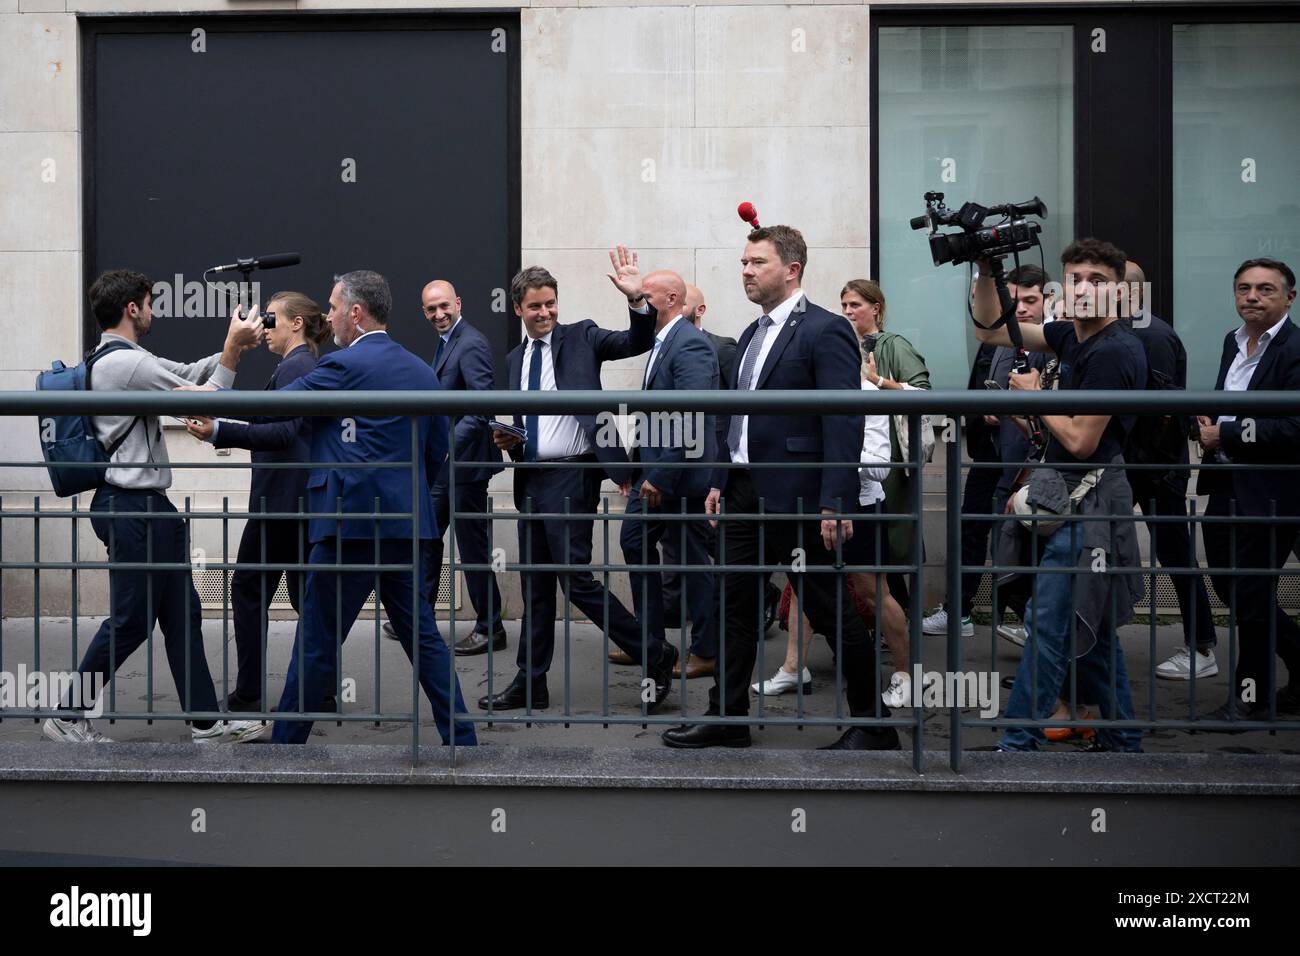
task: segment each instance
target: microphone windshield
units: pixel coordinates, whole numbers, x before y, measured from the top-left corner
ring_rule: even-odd
[[[739,205],[737,210],[738,214],[744,221],[757,227],[757,214],[756,209],[751,202],[746,201]]]
[[[281,253],[262,256],[257,259],[257,267],[264,270],[291,266],[300,264],[301,258],[299,254],[289,253]]]

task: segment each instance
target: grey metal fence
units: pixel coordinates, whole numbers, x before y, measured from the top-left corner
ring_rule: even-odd
[[[1039,537],[1029,533],[1030,560],[1023,565],[963,564],[959,558],[964,531],[976,520],[998,525],[1011,520],[1006,515],[961,513],[962,475],[970,469],[1003,465],[962,461],[962,416],[972,414],[1198,414],[1206,410],[1239,416],[1275,416],[1300,413],[1300,397],[1287,393],[1057,392],[1053,393],[769,391],[677,393],[617,392],[390,392],[336,393],[219,392],[215,393],[0,393],[0,415],[39,418],[69,414],[358,417],[403,416],[410,418],[411,452],[409,460],[325,465],[332,469],[404,469],[409,471],[413,500],[428,492],[419,475],[418,418],[429,415],[604,414],[631,412],[776,414],[793,410],[907,416],[912,458],[885,466],[917,476],[928,466],[922,459],[921,415],[941,416],[938,447],[945,464],[946,590],[950,607],[959,607],[964,574],[987,573],[994,577],[992,605],[997,613],[998,575],[1019,571],[1033,576],[1032,590],[1045,575],[1085,573],[1076,568],[1039,567]],[[527,704],[520,712],[501,713],[468,705],[456,720],[480,725],[511,724],[671,725],[709,723],[801,727],[894,727],[910,730],[912,764],[919,772],[927,738],[924,705],[887,717],[880,702],[882,634],[878,613],[871,629],[876,665],[873,714],[853,714],[844,710],[844,615],[857,613],[846,599],[836,598],[834,633],[826,635],[835,651],[835,710],[819,715],[806,712],[802,686],[796,689],[793,715],[771,714],[761,693],[754,712],[743,716],[692,712],[686,707],[686,674],[679,679],[677,702],[653,714],[644,697],[636,711],[610,706],[611,666],[602,652],[599,712],[585,714],[575,709],[595,702],[573,700],[571,642],[572,608],[566,599],[562,611],[565,663],[561,709],[535,707],[530,677]],[[153,561],[150,553],[144,562],[82,560],[77,525],[88,515],[75,498],[65,511],[41,506],[53,495],[36,493],[30,507],[6,508],[0,515],[0,571],[32,573],[35,609],[33,671],[42,669],[40,602],[41,574],[65,573],[71,576],[72,662],[77,665],[77,577],[81,572],[106,570],[191,571],[190,563]],[[1300,730],[1300,718],[1277,710],[1277,698],[1269,697],[1265,714],[1246,720],[1208,718],[1193,669],[1186,717],[1173,719],[1157,717],[1154,672],[1157,619],[1150,615],[1149,694],[1141,713],[1127,719],[1082,719],[1078,712],[1077,616],[1070,606],[1069,719],[992,716],[975,714],[970,699],[945,701],[950,765],[960,770],[964,731],[975,728],[1076,727],[1097,730],[1246,730],[1271,733]],[[451,571],[537,571],[593,573],[608,587],[612,576],[635,571],[718,572],[715,587],[723,593],[719,618],[719,673],[725,673],[727,646],[726,586],[740,575],[772,575],[800,570],[787,563],[736,564],[727,561],[724,533],[715,565],[611,562],[610,529],[635,518],[611,511],[606,498],[596,514],[577,515],[571,510],[538,513],[526,504],[521,514],[489,513],[497,520],[507,517],[519,521],[523,540],[543,523],[590,519],[600,531],[605,560],[582,564],[562,562],[532,566],[523,563],[462,564],[456,560],[456,523],[472,516],[454,510],[444,538]],[[296,564],[240,563],[230,561],[228,522],[249,517],[245,510],[231,509],[227,497],[220,511],[194,512],[187,498],[181,512],[188,524],[198,520],[222,522],[222,560],[206,562],[211,570],[301,571],[300,594],[310,587],[308,574],[373,573],[378,594],[381,572],[411,573],[413,594],[422,593],[419,522],[411,521],[410,561],[379,562],[379,521],[410,520],[412,513],[386,510],[386,502],[375,499],[373,511],[278,512],[254,514],[257,518],[293,520],[320,518],[374,522],[374,562],[310,564],[307,542],[300,538]],[[904,563],[808,565],[803,573],[841,577],[855,571],[879,580],[889,573],[911,574],[909,673],[919,673],[925,662],[921,626],[925,576],[921,481],[913,480],[906,508],[863,515],[848,501],[832,518],[865,519],[879,543],[889,522],[907,523],[915,559]],[[419,640],[414,641],[409,712],[380,710],[380,617],[374,620],[374,709],[363,712],[342,707],[341,668],[334,666],[336,710],[312,710],[300,692],[294,719],[410,724],[411,761],[419,761],[420,723]],[[1208,567],[1197,562],[1194,549],[1185,567],[1157,567],[1154,559],[1140,568],[1153,594],[1156,574],[1223,576],[1227,582],[1229,684],[1234,687],[1240,644],[1235,597],[1239,577],[1258,576],[1275,579],[1292,571],[1236,565],[1236,553],[1208,555]],[[1217,515],[1159,516],[1143,514],[1141,520],[1158,529],[1161,523],[1226,524],[1234,528],[1265,525],[1273,542],[1295,536],[1298,526],[1275,501],[1270,515]],[[110,720],[214,720],[231,716],[221,711],[156,711],[152,703],[154,677],[150,655],[147,703],[143,710],[121,706],[109,673],[104,717]],[[767,522],[799,522],[801,535],[809,518],[822,519],[815,502],[791,514],[768,514],[760,501],[759,514],[727,514],[725,494],[717,518],[721,525],[758,521],[760,540]],[[41,558],[41,527],[52,521],[70,521],[71,554],[66,562]],[[943,664],[947,675],[962,675],[966,651],[959,614],[949,614]],[[31,522],[34,545],[32,561],[14,559],[5,544],[17,522]],[[1130,515],[1072,513],[1063,519],[1071,527],[1104,522],[1113,541],[1121,524],[1136,520]],[[229,691],[230,602],[225,594],[222,616],[223,649],[220,698],[224,701]],[[75,717],[77,711],[11,707],[0,712],[0,718]],[[1261,465],[1194,463],[1182,465],[1130,465],[1129,469],[1241,470]],[[738,465],[699,460],[667,466],[691,469],[784,468],[781,464]],[[1110,713],[1122,692],[1114,676],[1123,653],[1115,643],[1110,656]],[[1276,688],[1276,627],[1268,627],[1269,686]],[[660,518],[685,536],[685,523],[707,518],[683,511]],[[798,674],[804,666],[803,615],[791,615],[789,627],[801,637],[797,646]],[[172,463],[173,469],[250,468],[244,463]],[[448,475],[453,499],[457,473],[477,463],[454,460],[454,447]],[[767,652],[759,634],[755,678],[767,675]],[[686,656],[686,609],[682,601],[678,650],[684,666]],[[4,469],[41,469],[40,460],[0,461]],[[1280,472],[1300,471],[1300,457],[1267,466]],[[264,708],[272,690],[265,675],[266,630],[262,631]],[[286,713],[265,710],[239,717],[284,720]],[[493,649],[487,653],[488,697],[494,694]],[[509,469],[557,467],[543,462],[506,462]],[[602,628],[602,651],[609,647],[608,617],[591,622]],[[565,462],[564,468],[601,469],[600,461]],[[0,672],[9,666],[0,621]],[[297,469],[323,463],[284,463],[257,467]],[[1106,567],[1089,571],[1108,576],[1131,573],[1122,568]],[[452,732],[447,758],[455,763],[458,745]],[[795,593],[803,607],[803,576],[795,577]],[[821,467],[858,467],[853,462],[820,462]],[[454,658],[449,654],[448,687],[455,683]],[[455,634],[457,608],[450,606],[450,634]],[[335,629],[336,656],[347,635]],[[759,587],[759,621],[763,619],[765,596]],[[0,618],[9,615],[0,589]],[[1038,653],[1031,637],[1024,653]],[[647,624],[640,620],[644,648]],[[146,644],[152,652],[152,630]]]

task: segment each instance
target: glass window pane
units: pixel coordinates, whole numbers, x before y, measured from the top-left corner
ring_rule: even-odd
[[[1300,23],[1225,24],[1175,25],[1173,32],[1173,231],[1175,324],[1188,352],[1188,388],[1211,389],[1216,381],[1224,334],[1239,325],[1231,287],[1232,273],[1243,260],[1268,256],[1300,267],[1300,125]]]
[[[986,206],[1041,197],[1049,208],[1041,239],[1048,273],[1058,279],[1059,250],[1074,236],[1073,29],[1068,26],[880,28],[877,76],[879,95],[877,142],[880,282],[887,299],[887,328],[908,337],[926,359],[934,388],[965,388],[975,345],[966,312],[967,266],[933,265],[924,231],[910,231],[909,220],[924,213],[923,193],[941,190],[950,209],[972,200]],[[1031,250],[1021,261],[1040,264],[1039,251]]]

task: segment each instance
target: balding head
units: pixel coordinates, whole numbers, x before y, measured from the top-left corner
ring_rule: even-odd
[[[1124,280],[1129,298],[1127,305],[1128,310],[1127,314],[1131,317],[1139,314],[1145,306],[1144,296],[1146,279],[1144,272],[1138,263],[1132,260],[1126,260]]]
[[[696,286],[687,284],[684,311],[687,317],[697,327],[701,326],[703,316],[707,308],[702,291]]]
[[[461,301],[451,283],[445,280],[438,279],[427,283],[422,292],[422,306],[425,317],[429,320],[439,334],[443,334],[450,330],[460,318],[462,309]]]
[[[686,283],[678,273],[667,270],[659,270],[644,276],[643,288],[647,301],[656,312],[658,319],[657,325],[661,327],[684,312],[687,292]]]

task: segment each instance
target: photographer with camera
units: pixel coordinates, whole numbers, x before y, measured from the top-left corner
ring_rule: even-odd
[[[1001,565],[1024,565],[1028,560],[1031,533],[1040,535],[1035,548],[1040,569],[1075,569],[1075,573],[1035,574],[1026,615],[1028,639],[1004,716],[1041,720],[1051,717],[1074,658],[1079,699],[1097,703],[1104,718],[1133,719],[1134,711],[1117,628],[1129,620],[1142,588],[1131,490],[1125,478],[1123,451],[1135,415],[1042,415],[1045,467],[1034,468],[1027,484],[1012,499],[1017,514],[1113,515],[1113,521],[1073,521],[1023,520],[1004,525],[996,553]],[[979,341],[1051,354],[1058,360],[1057,387],[1063,390],[1131,390],[1145,387],[1147,374],[1142,346],[1118,314],[1116,289],[1125,276],[1126,256],[1109,242],[1085,238],[1071,243],[1061,256],[1067,294],[1062,322],[1021,326],[1001,298],[994,276],[1001,268],[977,257],[979,276],[975,284],[973,317]],[[1000,751],[1034,750],[1047,740],[1039,727],[1009,727],[998,742]],[[1125,729],[1098,729],[1095,750],[1140,751],[1141,732]],[[1042,374],[1036,368],[1009,374],[1011,389],[1039,391]],[[1134,569],[1135,574],[1090,573],[1103,558],[1107,569]],[[974,249],[974,255],[987,257],[989,250]],[[1009,583],[1020,575],[1003,575]]]

